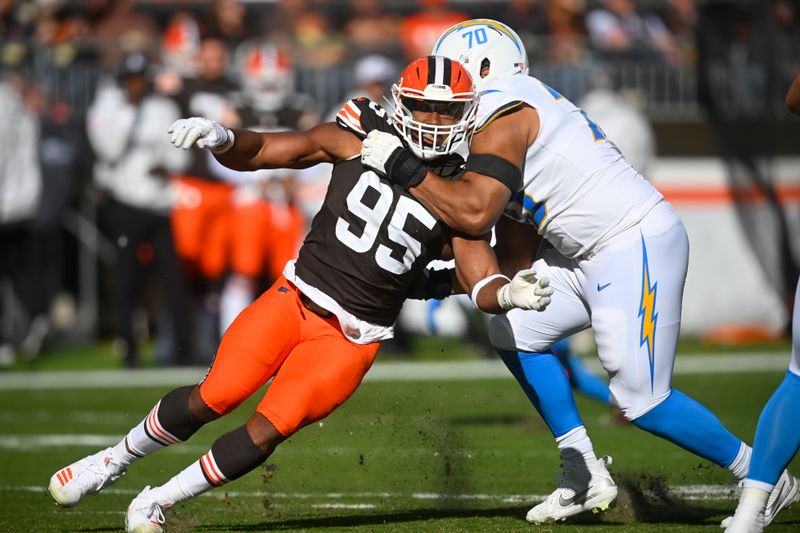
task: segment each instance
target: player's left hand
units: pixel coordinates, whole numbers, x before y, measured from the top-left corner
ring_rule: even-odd
[[[398,137],[389,133],[373,129],[362,142],[361,159],[362,164],[406,189],[417,185],[426,177],[427,169],[422,162],[415,158],[412,152],[406,148]]]
[[[497,298],[501,308],[505,311],[516,308],[539,311],[544,310],[550,302],[553,292],[553,288],[549,286],[549,279],[545,277],[537,277],[535,269],[529,269],[516,273],[510,283],[504,285],[498,289]]]

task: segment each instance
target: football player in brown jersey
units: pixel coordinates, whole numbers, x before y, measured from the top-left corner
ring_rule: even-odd
[[[403,301],[408,297],[442,297],[450,293],[450,274],[444,283],[437,282],[438,275],[426,276],[426,265],[450,248],[456,260],[455,280],[484,312],[499,313],[515,307],[540,310],[549,303],[550,288],[531,271],[517,273],[512,280],[502,275],[487,240],[455,236],[429,209],[401,187],[390,184],[360,163],[361,139],[376,128],[408,139],[414,154],[441,175],[457,178],[461,162],[454,153],[468,145],[472,133],[477,96],[469,73],[458,63],[442,57],[426,57],[410,63],[399,81],[403,109],[391,117],[376,103],[362,98],[346,102],[334,123],[323,124],[305,132],[265,133],[227,129],[216,123],[196,117],[177,121],[171,128],[171,143],[184,149],[194,145],[211,150],[224,165],[239,170],[282,167],[303,168],[323,161],[335,164],[329,191],[295,262],[290,261],[275,284],[239,315],[225,334],[206,378],[199,384],[176,389],[162,398],[144,419],[117,444],[66,467],[52,476],[49,491],[60,505],[75,505],[84,495],[96,493],[122,476],[131,463],[164,447],[187,440],[206,423],[227,414],[272,378],[272,383],[246,424],[218,438],[205,455],[161,486],[144,489],[129,506],[126,518],[127,531],[163,531],[165,508],[236,479],[260,465],[281,442],[305,426],[326,417],[354,392],[373,362],[383,339],[390,338]]]

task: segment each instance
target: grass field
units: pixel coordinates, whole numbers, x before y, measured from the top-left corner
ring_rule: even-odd
[[[598,453],[615,458],[611,470],[622,490],[616,507],[603,514],[578,517],[569,523],[536,528],[524,521],[525,510],[557,486],[558,458],[552,438],[515,383],[506,377],[462,380],[400,381],[367,381],[342,408],[320,424],[310,426],[282,445],[261,469],[204,496],[167,511],[168,531],[410,531],[439,532],[470,531],[719,531],[718,523],[735,508],[735,489],[727,472],[631,426],[621,424],[607,407],[579,399],[579,406]],[[146,484],[160,484],[204,453],[217,436],[241,424],[256,404],[252,400],[228,417],[203,428],[191,441],[139,461],[115,486],[69,510],[55,507],[45,489],[53,471],[89,453],[116,442],[170,387],[140,387],[131,381],[117,388],[55,388],[0,390],[0,532],[121,531],[128,502]],[[751,439],[759,411],[783,374],[773,372],[676,375],[675,386],[709,405],[734,432]],[[800,531],[800,502],[785,512],[768,531]]]

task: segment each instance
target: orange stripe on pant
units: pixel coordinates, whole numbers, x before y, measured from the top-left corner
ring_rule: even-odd
[[[270,379],[274,378],[256,410],[267,418],[281,434],[288,437],[304,426],[324,418],[351,396],[372,364],[380,347],[380,342],[363,345],[353,343],[344,336],[335,317],[324,319],[305,308],[299,299],[299,291],[281,275],[273,286],[239,315],[224,335],[209,373],[200,388],[201,397],[208,406],[219,414],[226,414],[240,404]]]

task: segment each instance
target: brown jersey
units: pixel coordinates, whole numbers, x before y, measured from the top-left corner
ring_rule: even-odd
[[[330,184],[322,207],[317,215],[299,253],[295,271],[299,278],[333,298],[343,308],[360,319],[376,325],[391,326],[395,321],[412,283],[430,261],[440,258],[443,247],[448,240],[449,229],[428,209],[400,186],[395,185],[361,164],[359,157],[335,163]],[[346,103],[337,116],[338,126],[362,138],[373,129],[396,134],[383,108],[365,98],[359,98]],[[460,158],[435,171],[440,174],[455,173],[462,162]]]

